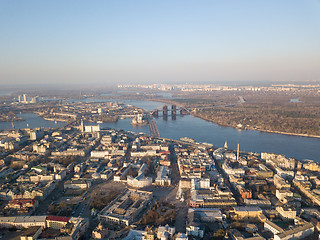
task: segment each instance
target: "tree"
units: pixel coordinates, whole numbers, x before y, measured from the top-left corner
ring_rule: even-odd
[[[214,233],[214,238],[219,239],[224,239],[225,233],[226,233],[224,229],[219,229],[218,231]]]

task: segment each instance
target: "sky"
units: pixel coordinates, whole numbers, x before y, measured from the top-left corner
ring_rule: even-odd
[[[159,1],[145,0],[94,0],[56,0],[52,1],[36,0],[0,0],[0,85],[43,84],[70,84],[107,85],[139,83],[184,83],[259,82],[320,80],[320,0],[270,0],[266,1],[238,0],[163,0]]]

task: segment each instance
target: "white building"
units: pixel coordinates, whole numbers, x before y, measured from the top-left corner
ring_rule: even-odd
[[[95,125],[97,126],[85,126],[84,128],[84,132],[91,133],[95,132],[99,132],[100,130],[100,125]]]
[[[284,207],[277,207],[276,210],[278,211],[282,218],[289,219],[295,219],[296,217],[296,210],[290,208]]]
[[[283,170],[282,168],[278,167],[275,168],[277,174],[281,177],[285,179],[293,179],[294,177],[294,171],[288,170]]]
[[[163,186],[167,186],[171,185],[171,179],[167,176],[169,171],[168,167],[164,166],[160,166],[160,167],[157,173],[157,178],[155,180],[155,184]]]
[[[225,172],[226,174],[231,175],[235,175],[244,176],[245,174],[245,170],[241,168],[232,168],[226,163],[225,162],[222,166],[222,168]]]
[[[41,129],[35,129],[31,131],[30,132],[30,140],[37,140],[43,137],[44,135],[44,131]]]
[[[287,189],[289,190],[291,186],[287,181],[286,183],[286,180],[281,177],[280,176],[276,174],[275,176],[274,174],[274,185],[275,185],[277,189]]]
[[[167,240],[169,238],[171,239],[173,236],[175,232],[175,228],[174,227],[172,228],[167,225],[165,226],[159,226],[157,232],[157,238],[163,240]]]
[[[189,224],[186,228],[186,234],[189,236],[193,236],[201,238],[203,238],[204,234],[204,227],[199,223],[198,223],[193,222]]]
[[[101,159],[106,158],[109,156],[110,156],[110,155],[109,151],[91,151],[90,155],[91,155],[92,158],[97,158]]]
[[[276,196],[280,202],[281,201],[283,203],[287,203],[287,199],[285,198],[289,197],[293,197],[293,192],[289,191],[291,190],[283,189],[277,189],[276,192]]]
[[[131,177],[133,176],[128,176],[127,179],[127,184],[133,187],[137,188],[141,188],[146,187],[152,185],[152,178],[148,177],[146,177],[142,174],[137,177],[135,178]]]
[[[197,190],[202,189],[209,189],[210,187],[210,178],[204,178],[198,179],[199,178],[195,179],[191,179],[191,189]]]
[[[261,153],[261,158],[264,160],[266,160],[266,163],[275,167],[280,167],[286,169],[291,169],[291,170],[295,169],[296,162],[295,160],[291,158],[287,158],[283,155],[276,154],[270,153]]]

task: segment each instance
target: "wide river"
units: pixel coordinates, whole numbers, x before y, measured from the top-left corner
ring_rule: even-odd
[[[240,150],[251,152],[266,152],[283,154],[300,160],[309,159],[320,161],[320,139],[296,136],[268,133],[250,130],[244,130],[240,131],[230,127],[223,127],[213,123],[188,115],[183,116],[177,115],[176,120],[172,120],[169,115],[167,121],[160,117],[155,119],[161,137],[175,139],[179,139],[182,137],[189,137],[194,139],[198,142],[205,142],[213,144],[216,147],[222,147],[227,140],[229,149],[236,149],[238,142],[240,145]],[[14,122],[15,128],[25,128],[27,123],[31,128],[38,127],[54,127],[61,126],[65,123],[56,123],[44,120],[36,115],[27,113],[28,114],[17,115],[27,120],[23,122]],[[127,131],[142,132],[149,134],[149,126],[132,127],[131,123],[131,119],[121,119],[117,122],[113,123],[102,123],[100,127],[122,129]],[[163,103],[150,101],[128,100],[117,100],[117,102],[121,102],[139,107],[149,111],[163,106]],[[0,122],[0,129],[7,129],[11,128],[11,123],[7,123]],[[86,99],[82,101],[93,102],[111,101],[103,99]]]
[[[172,120],[169,115],[166,121],[161,117],[155,119],[161,137],[175,139],[179,139],[182,137],[189,137],[194,139],[198,142],[205,142],[213,144],[216,147],[222,147],[226,140],[230,149],[236,149],[239,142],[240,146],[240,150],[251,152],[266,152],[283,154],[300,160],[309,159],[320,161],[320,139],[271,133],[262,132],[251,130],[244,130],[240,131],[230,127],[223,127],[213,123],[188,115],[183,116],[177,115],[176,120]],[[132,119],[124,119],[114,123],[105,123],[100,126],[107,127],[137,132],[144,132],[149,134],[149,126],[134,127],[130,124]],[[124,100],[122,102],[140,107],[146,110],[152,110],[163,106],[163,103],[150,101]]]
[[[13,124],[15,129],[20,129],[29,127],[30,128],[44,127],[45,128],[56,128],[62,126],[63,126],[67,123],[63,122],[59,122],[49,121],[44,119],[36,114],[32,113],[20,113],[22,114],[17,114],[18,117],[23,119],[26,121],[22,121],[6,122],[0,122],[0,130],[7,129],[12,129],[12,124]]]

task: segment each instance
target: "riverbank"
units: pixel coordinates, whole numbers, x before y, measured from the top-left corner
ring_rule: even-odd
[[[55,121],[50,121],[46,120],[42,117],[37,114],[28,112],[30,113],[22,113],[18,115],[24,121],[4,122],[0,122],[0,130],[20,129],[29,128],[34,129],[32,128],[37,128],[41,127],[46,128],[55,128],[58,126],[62,126],[68,123],[66,122],[61,122],[60,120],[55,123]]]
[[[21,122],[26,121],[24,119],[20,118],[13,118],[11,119],[0,119],[0,122]]]
[[[69,120],[57,118],[51,118],[43,117],[44,120],[50,121],[54,121],[55,123],[55,121],[60,122],[68,122]],[[37,116],[42,117],[40,115]]]
[[[15,113],[11,112],[8,112],[4,113],[0,113],[0,122],[13,122],[23,121],[25,120],[21,118],[16,115]]]
[[[248,127],[245,129],[238,128],[241,130],[251,130],[255,131],[271,133],[287,135],[293,136],[297,136],[313,138],[320,138],[320,136],[316,135],[301,134],[295,133],[291,133],[278,131],[266,130],[262,129],[258,129],[253,126],[254,127]],[[209,122],[214,123],[220,126],[227,127],[231,127],[235,129],[238,129],[233,126],[225,125],[224,125],[217,123],[212,120],[198,115],[194,113],[191,113],[192,116],[202,119]]]
[[[320,137],[320,135],[303,134],[295,133],[284,132],[280,131],[266,130],[262,129],[258,129],[254,126],[251,126],[244,129],[238,128],[241,130],[251,130],[255,131],[271,133],[287,135],[292,136],[307,137],[311,138],[315,138],[319,139]],[[239,129],[235,127],[230,125],[225,125],[216,122],[211,119],[201,116],[200,116],[193,112],[190,112],[190,115],[212,123],[214,123],[220,126],[225,127],[231,127],[235,129]],[[180,103],[173,101],[175,100],[163,99],[153,99],[148,101],[152,101],[159,102],[166,104],[174,104],[178,106],[183,106],[183,104],[178,104]]]

